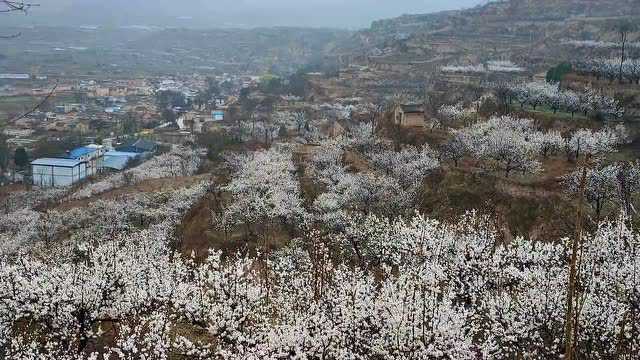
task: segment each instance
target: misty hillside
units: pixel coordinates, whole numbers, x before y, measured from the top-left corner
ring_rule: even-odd
[[[0,53],[9,55],[0,63],[7,71],[26,72],[33,67],[37,67],[44,73],[54,73],[55,66],[62,65],[65,69],[86,73],[105,68],[122,72],[143,72],[160,73],[169,69],[181,72],[191,72],[199,69],[215,70],[221,72],[238,72],[260,73],[265,72],[284,73],[293,72],[308,64],[319,63],[337,47],[342,46],[349,40],[351,33],[346,31],[321,29],[281,28],[195,30],[191,29],[159,29],[140,27],[124,28],[62,27],[34,27],[30,28],[5,28],[5,33],[21,33],[18,38],[6,39]]]
[[[426,29],[435,29],[445,24],[449,24],[453,21],[462,21],[455,25],[488,23],[495,22],[540,21],[561,21],[574,18],[594,17],[599,18],[640,15],[640,0],[600,0],[596,1],[586,0],[507,0],[505,1],[493,1],[481,6],[459,11],[450,11],[428,14],[406,15],[395,18],[377,21],[373,23],[371,30],[398,30],[422,27]]]
[[[497,58],[528,59],[533,51],[541,61],[551,55],[557,56],[557,47],[565,40],[588,40],[613,41],[618,36],[612,28],[622,19],[636,20],[640,13],[640,0],[579,1],[575,0],[509,0],[492,2],[466,10],[404,16],[376,21],[369,29],[359,32],[354,38],[350,48],[341,49],[346,53],[350,52],[357,57],[362,55],[391,58],[395,61],[408,60],[454,59],[458,62],[472,62],[484,58]]]
[[[557,46],[566,40],[591,40],[614,41],[617,35],[610,29],[621,16],[640,16],[639,0],[578,1],[574,0],[543,0],[539,1],[517,0],[493,2],[466,10],[408,15],[375,21],[369,29],[354,33],[340,30],[297,28],[258,28],[252,29],[222,28],[240,17],[247,20],[263,6],[256,3],[248,13],[237,13],[242,6],[228,2],[216,2],[216,6],[202,0],[192,0],[187,7],[163,0],[152,6],[144,0],[102,2],[94,1],[60,0],[57,7],[43,7],[43,11],[8,19],[36,21],[44,14],[59,14],[58,19],[66,21],[66,25],[99,23],[106,24],[98,27],[32,28],[5,31],[22,33],[21,39],[8,39],[0,53],[13,54],[3,64],[8,70],[21,72],[43,59],[49,59],[46,64],[65,63],[79,64],[75,69],[114,67],[127,71],[131,69],[161,71],[167,67],[180,71],[205,68],[225,71],[244,70],[251,72],[292,72],[307,64],[326,63],[329,58],[344,58],[367,62],[373,56],[375,62],[417,61],[442,63],[447,62],[465,63],[494,58],[509,58],[516,62],[525,60],[545,66],[548,59],[566,57],[565,48]],[[177,24],[194,24],[198,17],[189,17],[196,10],[207,19],[208,31],[173,27]],[[273,9],[264,9],[266,15],[285,5],[285,0],[273,3]],[[119,25],[148,23],[151,19],[163,26],[126,26]],[[336,11],[336,16],[347,16],[342,12]],[[68,50],[81,47],[87,51]],[[205,15],[223,13],[221,17]],[[113,11],[114,7],[127,11]],[[310,4],[310,9],[320,5]],[[40,59],[33,59],[34,52]]]
[[[261,28],[250,30],[200,30],[172,29],[151,33],[150,35],[128,44],[129,48],[148,52],[187,53],[191,56],[216,59],[231,63],[243,64],[247,67],[261,63],[266,66],[270,64],[280,64],[288,67],[292,70],[321,58],[325,55],[332,53],[334,48],[340,43],[348,39],[349,33],[345,31],[333,30],[293,28]]]

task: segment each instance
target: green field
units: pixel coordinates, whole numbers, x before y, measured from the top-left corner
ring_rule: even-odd
[[[29,111],[43,100],[43,97],[31,96],[6,96],[4,97],[0,97],[0,121],[5,120],[13,116]],[[51,98],[49,102],[52,105],[61,104],[69,102],[74,102],[75,100],[72,95],[62,94]]]
[[[13,96],[9,97],[0,97],[0,121],[8,119],[11,115],[22,113],[27,111],[40,101],[42,101],[37,98],[32,96]]]

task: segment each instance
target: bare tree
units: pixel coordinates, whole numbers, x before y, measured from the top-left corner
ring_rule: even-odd
[[[623,69],[626,58],[626,53],[629,34],[637,29],[637,25],[627,20],[624,20],[615,26],[616,31],[620,37],[620,46],[621,50],[620,57],[619,76],[619,80],[622,84],[623,78]]]
[[[584,201],[586,193],[587,183],[587,177],[591,161],[591,157],[587,156],[584,161],[580,185],[580,191],[576,213],[576,238],[570,242],[571,253],[569,263],[569,276],[567,288],[567,297],[565,317],[565,327],[564,331],[565,339],[565,350],[564,355],[566,360],[572,360],[576,358],[576,353],[577,333],[580,319],[579,300],[579,279],[580,258],[583,246],[583,240],[584,234],[583,221]]]

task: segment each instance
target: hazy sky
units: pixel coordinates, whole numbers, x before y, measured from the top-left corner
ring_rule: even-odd
[[[40,7],[33,10],[27,21],[30,23],[118,25],[150,25],[214,27],[225,26],[299,26],[357,28],[368,27],[373,20],[392,17],[409,13],[423,13],[474,6],[484,0],[39,0]]]

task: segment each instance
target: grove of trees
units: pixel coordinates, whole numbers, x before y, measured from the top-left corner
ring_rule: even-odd
[[[53,213],[35,221],[17,213],[2,223],[2,232],[43,221],[49,235],[56,229],[76,232],[77,236],[43,254],[37,247],[19,247],[20,254],[0,261],[0,349],[6,358],[68,359],[129,358],[168,359],[177,357],[195,359],[222,358],[232,359],[263,358],[446,359],[557,357],[563,352],[568,246],[565,241],[534,242],[521,238],[507,244],[502,241],[487,218],[470,214],[449,225],[419,216],[394,220],[374,214],[350,217],[340,233],[325,235],[311,229],[301,232],[300,240],[264,258],[237,255],[228,257],[212,251],[204,262],[196,262],[171,250],[175,241],[172,230],[183,214],[211,188],[204,184],[157,197],[137,196],[128,203],[98,203],[80,211]],[[583,273],[577,295],[581,306],[576,318],[580,330],[575,337],[578,356],[594,358],[633,357],[638,348],[638,276],[640,237],[621,220],[602,224],[595,233],[584,236],[580,255]],[[359,261],[355,266],[349,261],[357,251]],[[36,226],[33,238],[43,231]]]
[[[592,89],[588,88],[582,91],[577,91],[566,89],[562,89],[559,84],[543,82],[531,82],[516,84],[508,83],[498,84],[496,88],[496,93],[502,102],[508,105],[515,101],[523,108],[527,106],[535,110],[539,107],[546,106],[555,113],[559,111],[569,113],[573,116],[577,113],[582,113],[586,116],[601,117],[607,119],[616,119],[624,116],[624,109],[617,100],[602,94]]]

